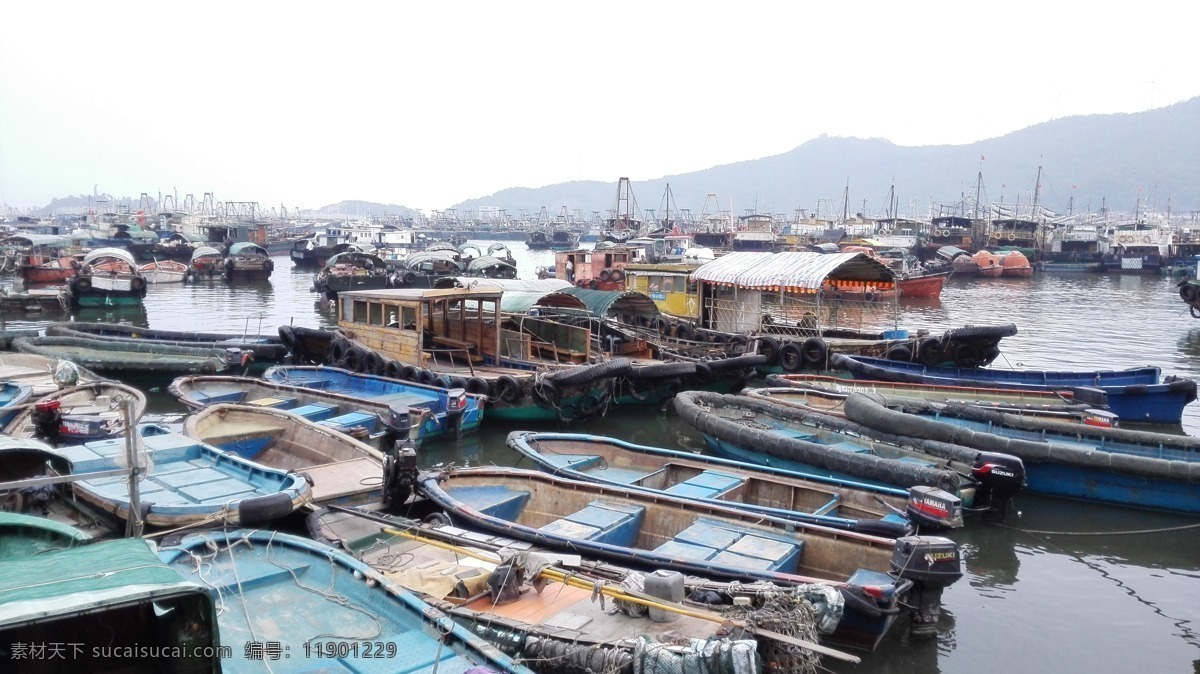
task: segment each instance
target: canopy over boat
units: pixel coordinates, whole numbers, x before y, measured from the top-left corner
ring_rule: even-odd
[[[895,273],[879,260],[860,253],[840,253],[788,252],[774,253],[745,251],[729,253],[703,265],[692,273],[692,279],[701,282],[756,289],[815,293],[820,291],[827,280],[840,281],[843,285],[859,283],[864,287],[888,289],[894,286]]]
[[[267,250],[255,243],[243,241],[234,243],[230,246],[229,255],[252,255],[259,254],[265,256],[269,255]]]
[[[70,237],[65,236],[30,233],[28,234],[14,234],[3,238],[2,243],[6,245],[11,244],[21,245],[23,244],[35,247],[54,248],[65,248],[75,245]]]
[[[84,265],[92,264],[99,260],[109,259],[114,258],[126,263],[130,269],[136,269],[137,265],[134,256],[128,251],[122,248],[108,247],[95,249],[87,254],[83,261]]]
[[[203,246],[195,249],[192,255],[192,259],[193,261],[204,258],[221,257],[221,253],[217,248],[208,246]]]
[[[580,299],[586,305],[588,312],[597,317],[622,316],[654,318],[660,316],[661,312],[653,300],[648,296],[642,293],[633,291],[607,291],[573,287],[563,289],[564,293],[572,295]]]

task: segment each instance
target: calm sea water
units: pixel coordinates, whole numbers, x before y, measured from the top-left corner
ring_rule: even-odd
[[[1200,524],[1196,519],[1022,495],[1005,525],[989,527],[975,521],[953,536],[965,554],[965,577],[946,591],[938,639],[911,643],[901,629],[894,630],[880,647],[855,666],[824,659],[830,671],[871,674],[1017,672],[1200,672]],[[969,324],[1017,324],[1018,334],[1001,341],[1002,355],[994,367],[1073,369],[1115,369],[1155,364],[1168,374],[1200,378],[1200,321],[1189,316],[1169,278],[1128,275],[1042,275],[1027,279],[950,279],[940,299],[903,304],[899,327],[937,331]],[[230,285],[223,282],[152,287],[141,311],[79,313],[76,320],[125,322],[160,329],[272,334],[282,324],[324,328],[336,322],[331,308],[310,291],[313,271],[293,270],[286,257],[277,257],[271,281]],[[622,408],[602,418],[565,427],[552,424],[541,428],[612,435],[637,443],[703,451],[703,439],[669,412]],[[513,464],[514,458],[503,442],[515,427],[490,422],[478,436],[425,447],[424,462]],[[508,242],[523,278],[531,278],[536,266],[552,264],[553,252],[525,250],[523,244]],[[0,330],[40,326],[46,322],[34,316],[0,316]],[[184,411],[160,390],[151,390],[152,411]],[[1200,405],[1186,409],[1182,431],[1200,435]]]

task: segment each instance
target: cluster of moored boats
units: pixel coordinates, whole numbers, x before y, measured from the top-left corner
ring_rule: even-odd
[[[1195,381],[1163,376],[1158,368],[1087,372],[1013,371],[956,365],[958,353],[977,365],[1011,329],[970,326],[937,335],[882,335],[780,320],[789,330],[734,333],[708,321],[678,335],[680,322],[630,292],[562,286],[525,291],[460,283],[455,287],[339,291],[337,329],[279,328],[277,336],[182,333],[83,323],[50,324],[43,334],[12,336],[12,353],[0,353],[0,485],[7,506],[0,520],[0,578],[25,578],[36,561],[71,580],[61,594],[4,580],[19,597],[0,620],[19,642],[43,641],[53,625],[75,624],[86,636],[99,616],[166,600],[194,619],[189,630],[153,629],[163,639],[233,646],[222,667],[253,666],[257,644],[311,660],[331,651],[350,670],[372,649],[400,649],[459,672],[478,665],[496,671],[636,671],[668,657],[677,669],[816,671],[820,657],[854,660],[853,649],[872,650],[897,623],[914,638],[936,636],[943,592],[963,576],[954,530],[1003,521],[1021,492],[1191,514],[1200,513],[1196,440],[1138,424],[1176,425],[1196,394]],[[530,424],[623,415],[622,407],[645,405],[679,415],[712,449],[703,455],[587,434],[517,430],[507,436],[513,467],[433,467],[420,460],[425,443],[486,430],[489,421]],[[118,380],[134,372],[171,374],[169,391],[190,413],[149,416],[144,392]],[[141,611],[116,640],[130,639],[161,611]],[[143,574],[140,583],[107,581],[124,573]],[[302,524],[308,538],[275,532]]]

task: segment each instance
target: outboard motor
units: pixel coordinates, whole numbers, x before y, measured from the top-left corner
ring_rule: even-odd
[[[921,485],[910,488],[906,512],[910,520],[920,528],[939,530],[959,528],[963,525],[963,513],[961,500],[958,496],[934,487]]]
[[[468,404],[468,397],[465,389],[459,388],[450,388],[447,393],[447,404],[446,415],[447,423],[454,428],[456,440],[461,439],[462,433],[463,416]]]
[[[913,536],[897,539],[890,562],[891,572],[894,576],[914,582],[905,604],[910,607],[910,636],[916,638],[934,637],[937,633],[937,624],[941,608],[941,598],[944,590],[962,577],[961,557],[957,546],[951,539],[935,536]]]
[[[983,518],[988,522],[1003,522],[1012,496],[1022,490],[1026,483],[1026,475],[1023,461],[1018,457],[1006,454],[987,452],[981,452],[977,457],[971,469],[972,476],[978,483],[975,499],[976,507],[987,507]]]
[[[384,462],[384,471],[381,498],[384,509],[395,513],[401,507],[405,505],[415,489],[418,479],[417,455],[414,447],[406,441],[398,442],[395,451],[387,455]]]
[[[36,438],[45,439],[52,444],[56,444],[61,428],[63,416],[60,408],[61,404],[59,400],[49,400],[36,402],[31,417],[34,424]]]
[[[409,406],[390,403],[387,417],[381,419],[385,430],[379,442],[381,448],[395,447],[406,439],[412,440],[415,445],[419,435],[414,438],[412,433],[414,425],[420,426],[423,408],[410,408]]]

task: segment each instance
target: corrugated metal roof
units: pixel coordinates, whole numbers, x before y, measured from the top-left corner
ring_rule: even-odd
[[[607,291],[573,287],[562,289],[563,293],[575,296],[582,300],[587,307],[589,313],[596,317],[603,318],[619,315],[644,316],[652,317],[660,315],[660,310],[650,297],[640,292],[628,291]]]
[[[894,282],[894,272],[881,262],[861,253],[839,253],[791,252],[776,253],[756,252],[733,252],[722,256],[696,269],[691,276],[696,281],[759,289],[773,289],[818,291],[827,280],[857,282],[869,287],[890,287]]]

